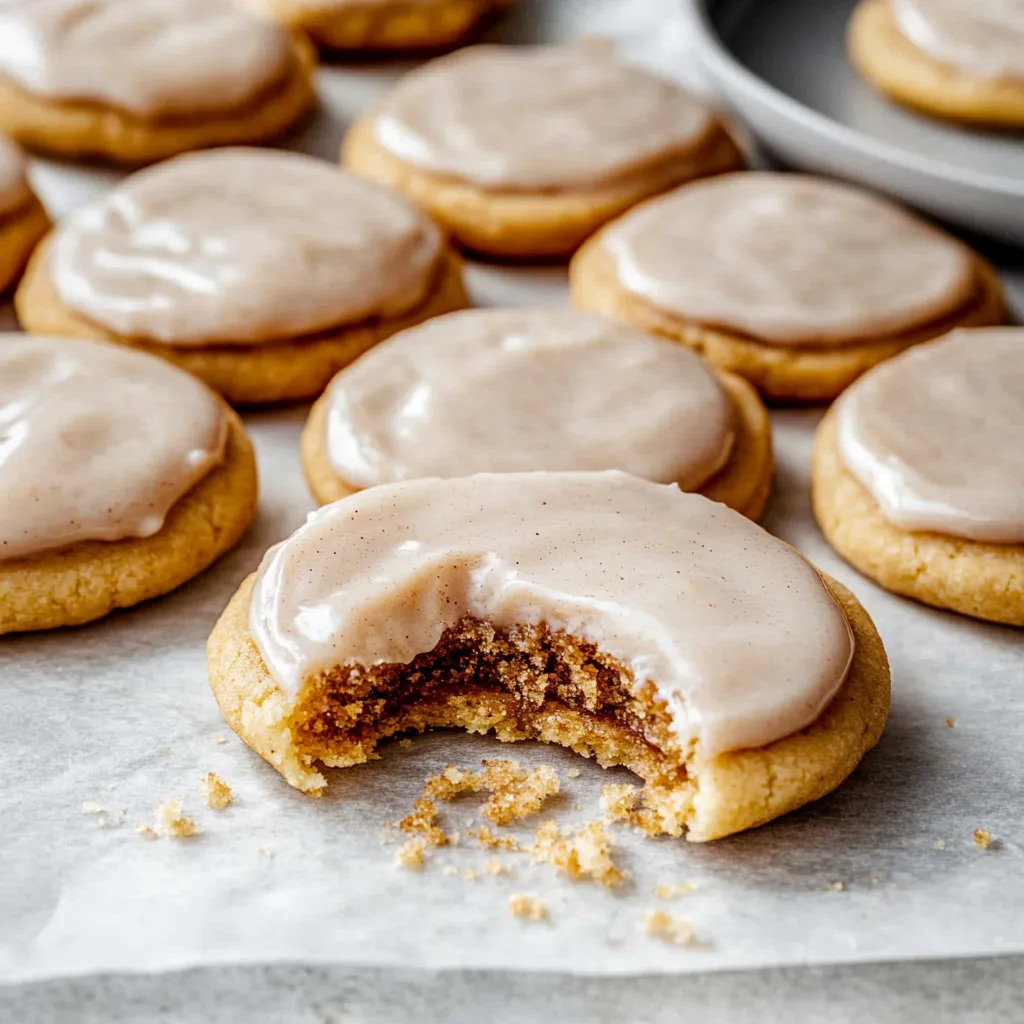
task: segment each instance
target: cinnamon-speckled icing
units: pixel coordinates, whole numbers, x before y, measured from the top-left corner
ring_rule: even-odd
[[[293,50],[288,33],[277,24],[246,11],[230,0],[0,0],[0,74],[30,93],[55,101],[91,101],[146,117],[213,113],[239,107],[284,74]]]
[[[837,416],[838,440],[843,461],[877,501],[886,519],[907,531],[929,531],[980,541],[1024,544],[1024,328],[989,328],[955,331],[944,338],[915,348],[873,369],[849,389],[839,401]]]
[[[404,663],[435,647],[444,629],[470,614],[503,627],[543,624],[594,644],[629,668],[638,687],[649,680],[664,699],[682,744],[697,740],[706,754],[767,744],[812,723],[839,689],[852,656],[853,640],[844,615],[816,571],[796,551],[722,504],[620,472],[481,475],[452,480],[418,480],[368,489],[313,513],[303,527],[265,555],[252,593],[249,627],[268,668],[288,699],[297,700],[305,681],[336,666]]]
[[[620,286],[668,312],[705,325],[735,331],[768,343],[783,346],[809,346],[868,340],[924,325],[960,308],[977,288],[974,258],[964,245],[880,197],[827,180],[801,175],[748,172],[714,177],[683,186],[624,215],[602,234],[603,244],[613,258]]]
[[[983,79],[1011,78],[1024,81],[1024,2],[1020,0],[889,0],[890,8],[900,31],[914,46],[930,56],[968,75]]]
[[[692,490],[707,481],[728,459],[734,436],[734,409],[715,374],[702,359],[686,348],[588,314],[570,310],[487,310],[456,312],[398,334],[374,349],[336,377],[328,393],[326,453],[344,481],[361,487],[426,476],[451,477],[483,472],[618,469]]]
[[[49,261],[53,284],[63,304],[114,333],[180,346],[241,345],[291,338],[373,318],[399,315],[416,305],[428,293],[443,246],[440,233],[428,219],[399,195],[309,156],[270,150],[232,148],[186,155],[139,172],[102,197],[69,215],[55,233]]]
[[[18,146],[7,138],[0,136],[0,217],[24,205],[30,194],[25,168],[24,155]]]
[[[223,405],[196,379],[163,361],[120,346],[0,333],[0,547],[0,561],[29,556],[89,540],[112,541],[157,534],[174,504],[222,460],[228,432]]]
[[[399,159],[420,169],[495,189],[561,189],[601,184],[626,176],[673,154],[690,152],[705,140],[714,123],[710,110],[678,85],[616,59],[607,47],[591,43],[568,46],[477,46],[437,59],[406,75],[377,106],[372,128],[377,142]]]

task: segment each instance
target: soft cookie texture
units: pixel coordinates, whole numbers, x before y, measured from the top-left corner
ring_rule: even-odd
[[[20,276],[34,247],[49,228],[49,220],[45,210],[29,186],[26,175],[24,157],[17,145],[0,135],[0,294],[7,292]]]
[[[85,623],[170,591],[198,574],[234,545],[256,512],[257,488],[254,452],[238,417],[200,383],[160,361],[109,346],[11,335],[0,338],[0,406],[17,429],[0,474],[0,484],[9,498],[0,514],[0,633],[48,629]],[[158,421],[129,424],[133,416],[167,416],[169,404],[177,418],[161,432]]]
[[[158,355],[194,373],[236,405],[275,402],[315,397],[340,368],[392,333],[467,304],[460,264],[431,222],[399,196],[313,158],[275,151],[228,149],[182,157],[130,177],[117,189],[69,216],[35,252],[15,298],[19,318],[29,332],[114,341]],[[269,205],[265,197],[276,192],[278,199]]]
[[[516,0],[238,0],[244,5],[269,15],[291,28],[305,33],[319,45],[334,50],[376,52],[430,50],[453,46],[464,40],[485,18],[510,6]]]
[[[1007,313],[995,269],[963,244],[881,198],[832,182],[807,176],[747,172],[694,183],[642,204],[602,229],[576,253],[569,268],[573,304],[690,346],[718,367],[748,379],[766,398],[783,401],[820,401],[832,399],[869,368],[914,345],[958,327],[1002,324]]]
[[[461,246],[484,254],[509,258],[555,258],[567,256],[599,226],[641,200],[688,180],[741,167],[743,156],[713,112],[679,86],[624,63],[599,44],[578,44],[565,47],[474,47],[432,62],[404,77],[386,97],[354,122],[343,143],[342,162],[357,173],[396,188],[426,210]]]
[[[209,639],[208,660],[212,689],[231,727],[294,786],[315,796],[327,785],[315,762],[340,767],[364,762],[383,736],[435,727],[461,727],[507,740],[538,739],[572,748],[606,766],[624,764],[645,779],[646,828],[702,842],[752,827],[827,794],[846,777],[881,734],[889,704],[889,669],[879,637],[862,607],[841,585],[821,577],[792,550],[716,503],[618,474],[553,474],[497,476],[385,486],[325,508],[292,538],[273,550],[233,597]],[[676,525],[678,569],[666,567],[659,533],[636,534],[638,517],[651,526],[665,513]],[[371,540],[364,553],[333,547],[344,567],[323,558],[324,542],[342,537],[348,517]],[[379,557],[393,567],[387,592],[380,590]],[[634,561],[611,574],[607,567],[628,548]],[[463,493],[474,524],[470,532],[459,511]],[[653,639],[667,629],[677,643],[662,645]],[[402,525],[389,549],[390,517]],[[517,570],[506,578],[502,565],[514,556]],[[563,513],[579,501],[578,513],[570,524]],[[329,613],[330,637],[316,626]],[[582,555],[570,550],[579,529]]]
[[[270,141],[296,124],[314,104],[315,51],[306,38],[249,13],[226,0],[10,0],[0,8],[0,128],[33,149],[69,158],[99,158],[127,165],[148,163],[191,150],[221,145]]]
[[[862,0],[855,9],[848,28],[848,49],[852,62],[864,79],[895,101],[932,116],[985,125],[1012,128],[1024,126],[1024,63],[1019,60],[1014,74],[995,64],[990,74],[970,60],[961,65],[951,62],[962,55],[965,59],[975,52],[991,55],[992,48],[971,37],[971,29],[984,19],[987,0],[964,0],[943,12],[944,28],[952,37],[938,53],[926,52],[903,32],[895,16],[892,0]],[[997,41],[1024,51],[1024,18],[1018,11],[1015,33],[999,26],[997,16],[982,29],[995,33]],[[920,0],[905,3],[907,17],[914,19],[930,13],[921,7]]]
[[[569,310],[472,310],[448,315],[395,336],[339,374],[313,408],[301,441],[303,468],[312,493],[322,505],[378,483],[432,476],[465,476],[478,472],[617,469],[705,494],[754,519],[761,515],[769,493],[773,467],[771,429],[767,411],[751,385],[732,374],[717,374],[699,358],[671,343],[587,314]]]

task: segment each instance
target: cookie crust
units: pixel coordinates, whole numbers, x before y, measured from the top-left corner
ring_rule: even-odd
[[[1024,83],[1005,79],[984,80],[966,75],[958,69],[936,60],[913,45],[901,32],[885,0],[861,0],[852,15],[847,32],[847,46],[850,58],[860,75],[877,89],[895,101],[932,116],[983,125],[1014,128],[1024,126]]]
[[[19,207],[0,216],[0,294],[6,293],[19,279],[35,246],[50,228],[49,216],[34,193]]]
[[[45,238],[33,254],[14,299],[17,315],[24,329],[31,333],[121,343],[172,362],[204,381],[233,405],[244,406],[302,400],[318,396],[335,373],[388,336],[438,315],[464,308],[468,302],[459,258],[447,250],[442,256],[424,300],[400,316],[384,320],[370,320],[295,339],[257,343],[247,346],[179,347],[114,335],[63,305],[51,280],[47,255],[48,242]]]
[[[733,374],[718,373],[719,379],[732,401],[736,417],[736,439],[728,462],[701,487],[699,493],[728,505],[749,518],[757,520],[763,512],[770,493],[774,466],[770,418],[764,405],[751,385]],[[344,480],[331,463],[326,448],[326,426],[329,396],[325,393],[313,406],[301,436],[300,449],[303,472],[311,493],[320,505],[341,499],[361,489]]]
[[[599,232],[578,250],[570,265],[570,289],[573,306],[609,317],[689,346],[722,370],[729,371],[750,381],[765,398],[778,401],[817,402],[832,400],[865,371],[917,343],[933,339],[957,327],[992,326],[1006,322],[1006,308],[1001,285],[994,267],[975,253],[977,284],[973,297],[956,313],[898,334],[851,343],[811,349],[774,345],[717,327],[697,323],[660,309],[623,288],[618,279],[613,259]]]
[[[743,168],[745,159],[726,129],[716,125],[697,150],[679,153],[641,169],[622,181],[585,189],[540,192],[487,190],[465,182],[425,172],[404,162],[379,145],[373,136],[373,110],[357,118],[346,135],[342,147],[342,164],[351,171],[399,191],[424,210],[463,248],[489,256],[517,259],[567,257],[599,227],[641,201],[689,180]]]
[[[888,590],[934,606],[984,620],[1024,627],[1024,546],[981,542],[927,532],[911,533],[890,523],[869,491],[847,470],[838,446],[835,412],[830,410],[819,426],[815,440],[812,463],[812,500],[815,516],[827,540],[848,562]]]
[[[256,465],[252,445],[236,413],[225,410],[230,419],[226,458],[172,507],[160,532],[149,538],[130,538],[114,542],[88,541],[25,558],[0,563],[0,633],[41,630],[82,624],[171,591],[203,571],[235,544],[256,513],[257,501]]]

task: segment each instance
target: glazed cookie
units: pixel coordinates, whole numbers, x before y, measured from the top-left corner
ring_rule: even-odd
[[[268,150],[228,149],[184,156],[135,174],[105,196],[71,214],[35,252],[15,299],[21,324],[30,332],[100,339],[130,345],[172,361],[196,375],[237,405],[316,397],[339,369],[391,333],[466,304],[460,265],[433,224],[398,195],[308,156]]]
[[[15,144],[0,135],[0,294],[6,292],[17,280],[23,270],[33,248],[50,226],[47,214],[29,186],[23,154]]]
[[[445,48],[460,43],[490,14],[508,7],[515,0],[239,0],[252,9],[266,13],[293,29],[303,31],[321,46],[338,50],[379,51],[402,51]]]
[[[691,346],[719,367],[749,379],[765,397],[778,400],[819,401],[832,399],[867,369],[909,347],[960,326],[983,326],[1001,323],[1006,315],[1001,289],[993,268],[964,244],[880,197],[828,180],[793,174],[750,173],[723,176],[686,186],[642,205],[606,227],[576,254],[569,269],[573,303]]]
[[[212,689],[230,726],[294,786],[315,795],[327,784],[315,765],[343,767],[369,760],[380,740],[401,731],[456,726],[510,740],[537,739],[567,746],[606,765],[626,765],[644,779],[648,829],[703,842],[763,823],[835,789],[880,736],[889,704],[889,672],[883,647],[865,611],[843,587],[824,578],[794,550],[720,503],[622,473],[541,473],[418,480],[372,488],[320,509],[290,538],[271,550],[231,601],[209,639],[208,656]]]
[[[813,458],[813,500],[816,517],[829,541],[849,562],[889,590],[982,619],[1024,626],[1024,328],[955,331],[948,337],[917,348],[870,372],[841,398],[819,427]]]
[[[476,46],[431,62],[405,76],[377,106],[356,120],[344,141],[342,161],[355,172],[398,189],[430,213],[463,247],[500,257],[565,257],[599,226],[641,200],[689,179],[741,167],[741,154],[712,111],[676,84],[619,61],[603,44],[578,44],[570,46]]]
[[[994,126],[1024,127],[1024,6],[1017,0],[861,0],[854,12],[848,31],[848,48],[853,64],[866,80],[894,100],[934,116]]]
[[[458,477],[484,472],[616,469],[705,494],[755,519],[764,510],[772,477],[771,429],[767,412],[752,386],[731,374],[716,374],[700,357],[677,345],[576,310],[488,310],[458,311],[392,337],[339,374],[313,408],[301,442],[304,472],[315,498],[326,504],[366,487],[424,477]]]
[[[0,420],[4,427],[4,450],[0,470],[0,633],[46,629],[84,623],[172,590],[198,574],[234,545],[256,512],[256,471],[252,447],[237,416],[199,381],[163,361],[118,346],[9,334],[0,336]]]
[[[271,140],[295,124],[313,105],[315,54],[308,40],[224,0],[4,0],[0,5],[0,128],[31,148],[64,157],[94,157],[138,165],[202,147]]]

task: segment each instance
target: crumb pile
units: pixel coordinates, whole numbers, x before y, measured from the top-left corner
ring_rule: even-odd
[[[670,943],[682,946],[690,946],[694,944],[695,938],[693,927],[690,922],[676,918],[661,910],[647,910],[642,923],[643,931],[649,936],[657,938]]]
[[[200,784],[200,790],[204,797],[208,808],[216,810],[224,809],[233,802],[233,794],[230,786],[212,770],[203,779]]]
[[[560,830],[555,821],[547,821],[535,831],[533,844],[530,849],[532,863],[546,863],[575,880],[592,880],[607,887],[618,887],[627,876],[615,864],[611,856],[612,844],[602,822],[588,822],[576,830],[567,827]]]
[[[427,796],[449,802],[462,794],[486,791],[491,795],[481,809],[481,814],[494,825],[502,826],[537,813],[548,799],[559,793],[560,785],[556,772],[549,766],[543,765],[525,771],[517,760],[484,760],[484,771],[477,774],[450,764],[439,775],[428,778],[424,791]]]

